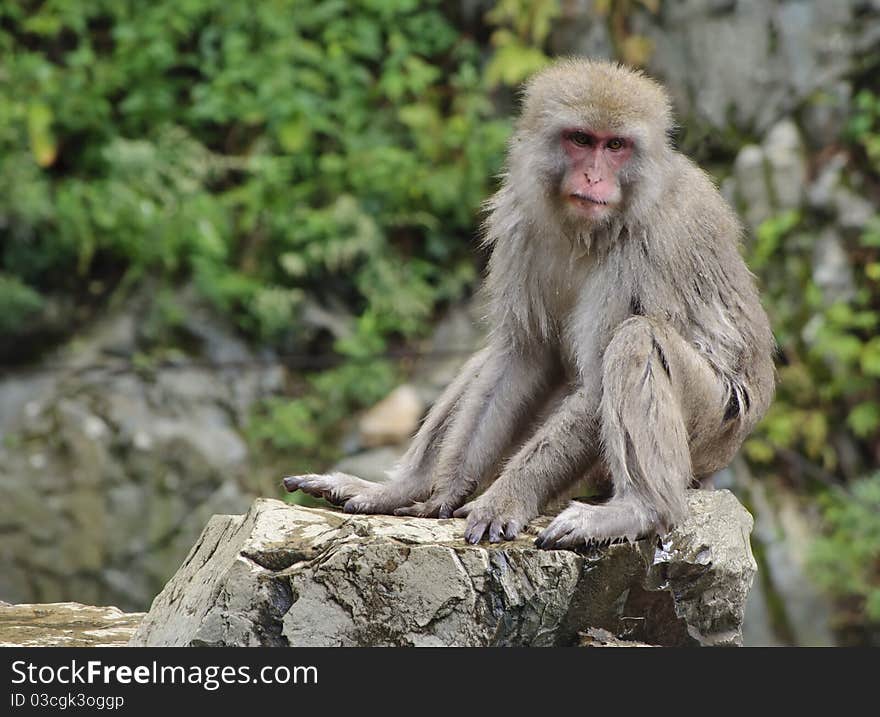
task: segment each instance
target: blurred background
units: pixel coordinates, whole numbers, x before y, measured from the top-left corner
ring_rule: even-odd
[[[255,4],[222,0],[10,0],[0,5],[0,600],[16,602],[80,601],[142,611],[174,572],[212,513],[244,513],[254,496],[281,496],[280,475],[336,467],[380,480],[430,404],[482,337],[477,289],[487,256],[477,246],[481,202],[495,189],[521,81],[558,54],[580,54],[643,66],[669,86],[680,122],[675,143],[712,173],[747,225],[746,258],[759,280],[780,349],[778,397],[767,418],[715,485],[732,489],[756,517],[753,546],[759,566],[745,621],[746,645],[880,645],[880,0],[447,0],[264,0]]]

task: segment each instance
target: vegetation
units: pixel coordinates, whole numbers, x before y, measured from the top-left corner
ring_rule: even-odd
[[[214,0],[152,3],[58,0],[39,4],[11,3],[0,9],[0,50],[5,58],[0,84],[0,216],[5,237],[0,255],[0,305],[5,336],[31,332],[55,296],[81,301],[86,294],[125,290],[146,275],[166,286],[190,279],[206,299],[254,339],[287,353],[336,352],[344,361],[305,382],[304,396],[290,405],[271,402],[255,417],[254,434],[281,448],[318,449],[326,432],[357,405],[375,400],[392,385],[394,370],[389,362],[363,360],[425,330],[438,304],[460,297],[478,278],[472,240],[480,202],[490,193],[509,130],[508,120],[497,118],[482,76],[481,48],[440,11],[441,2],[392,1],[322,2],[279,0],[251,6]],[[330,336],[301,320],[310,303],[331,307],[342,329]],[[166,319],[174,319],[173,293],[161,291]],[[519,82],[532,66],[505,73],[506,80]]]

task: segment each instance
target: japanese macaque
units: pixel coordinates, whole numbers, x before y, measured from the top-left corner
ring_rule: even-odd
[[[611,63],[567,58],[536,75],[526,86],[522,111],[510,143],[503,185],[489,201],[484,241],[493,248],[486,283],[491,330],[485,347],[472,357],[432,409],[387,484],[372,483],[342,473],[285,477],[285,488],[323,497],[348,512],[434,517],[466,517],[465,539],[469,542],[512,540],[543,508],[582,479],[609,497],[600,503],[573,502],[552,520],[535,541],[542,548],[574,548],[664,533],[685,515],[687,487],[727,465],[771,402],[774,389],[773,337],[752,277],[740,255],[741,225],[708,176],[670,145],[671,109],[665,89],[640,72]]]

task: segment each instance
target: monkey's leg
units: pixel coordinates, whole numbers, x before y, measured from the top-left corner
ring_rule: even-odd
[[[454,512],[455,517],[468,517],[465,533],[466,540],[471,543],[478,543],[487,531],[490,542],[498,542],[502,539],[513,539],[521,530],[551,499],[585,475],[590,465],[598,456],[598,392],[582,386],[567,396],[555,411],[507,464],[501,476],[480,497]]]
[[[504,345],[498,347],[487,361],[480,374],[463,397],[456,414],[441,444],[434,471],[433,490],[427,499],[396,510],[394,514],[430,517],[449,517],[496,469],[514,439],[526,424],[531,422],[534,410],[558,375],[559,367],[553,353],[545,347],[517,348]]]
[[[347,512],[364,513],[391,513],[397,508],[428,497],[431,491],[431,473],[440,445],[462,398],[481,372],[491,353],[489,348],[485,348],[470,358],[453,381],[434,404],[406,452],[390,473],[390,481],[383,483],[370,482],[344,473],[325,475],[310,474],[283,478],[283,484],[289,492],[299,490],[344,507]]]
[[[682,518],[686,510],[685,492],[693,477],[689,441],[699,433],[701,442],[726,435],[724,416],[727,397],[723,383],[702,356],[668,325],[641,317],[632,317],[618,327],[603,357],[603,391],[600,411],[602,443],[613,481],[614,495],[606,504],[596,505],[574,503],[556,517],[538,538],[537,545],[547,548],[563,548],[638,538],[656,531],[663,531]],[[716,450],[728,451],[730,446],[723,441],[716,441]]]

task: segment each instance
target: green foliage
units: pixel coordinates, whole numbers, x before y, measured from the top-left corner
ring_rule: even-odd
[[[109,265],[136,277],[148,273],[171,280],[192,277],[202,293],[255,338],[287,344],[303,339],[299,319],[305,300],[340,294],[352,316],[382,316],[374,325],[379,334],[409,336],[424,328],[437,302],[458,296],[475,277],[470,242],[476,211],[499,167],[508,124],[494,119],[482,83],[479,48],[459,34],[441,11],[441,3],[277,0],[252,6],[213,0],[81,3],[61,0],[33,5],[14,3],[0,8],[0,48],[5,62],[0,91],[0,216],[4,228],[2,270],[39,293],[61,285],[75,294],[99,268]]]
[[[747,441],[745,448],[749,457],[760,462],[772,461],[780,448],[795,450],[830,471],[838,466],[839,458],[829,438],[834,427],[846,426],[858,438],[872,446],[880,437],[880,344],[876,336],[880,320],[880,289],[870,261],[864,271],[856,271],[854,297],[831,302],[813,280],[812,260],[815,237],[806,219],[795,213],[788,213],[765,222],[760,228],[750,250],[749,263],[762,279],[764,300],[785,361],[779,367],[779,383],[776,400],[755,435]],[[859,250],[867,256],[874,256],[872,228],[867,226],[859,243]]]
[[[867,620],[880,624],[880,518],[880,472],[870,477],[855,482],[846,490],[838,489],[823,496],[821,502],[822,513],[827,530],[825,535],[815,541],[811,547],[810,566],[817,580],[835,597],[855,599],[859,609]]]
[[[14,277],[0,274],[0,334],[11,334],[22,328],[32,316],[42,309],[43,301],[38,293]]]
[[[516,85],[547,65],[550,59],[541,48],[550,33],[553,23],[561,14],[560,0],[499,0],[487,14],[487,20],[497,27],[491,37],[491,43],[496,49],[486,68],[486,81],[493,87],[501,84]]]
[[[863,89],[856,95],[854,103],[854,110],[849,122],[847,130],[850,139],[862,147],[870,160],[876,167],[880,167],[880,97],[869,89]]]
[[[458,32],[439,0],[417,3],[410,0],[273,0],[252,5],[211,0],[138,2],[53,0],[45,3],[6,3],[0,10],[0,234],[0,332],[9,340],[36,315],[50,293],[80,302],[98,277],[107,285],[131,286],[147,275],[159,290],[146,333],[162,351],[176,351],[178,318],[168,288],[187,281],[251,338],[291,353],[326,348],[327,338],[301,319],[309,306],[326,305],[353,332],[333,345],[341,364],[308,377],[296,401],[271,401],[257,411],[249,432],[262,445],[320,458],[335,423],[391,388],[394,375],[392,364],[374,359],[392,343],[424,332],[438,304],[460,297],[478,279],[472,241],[479,205],[491,192],[509,130],[509,121],[496,118],[483,75],[481,48]],[[495,64],[505,78],[521,79],[512,57]],[[530,11],[548,32],[551,10]]]

